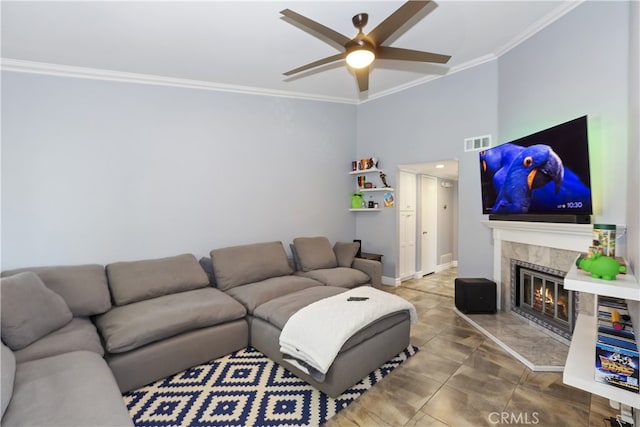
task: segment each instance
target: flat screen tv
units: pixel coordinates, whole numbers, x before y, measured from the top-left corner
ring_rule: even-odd
[[[575,222],[589,222],[592,212],[587,125],[587,115],[578,118],[480,152],[479,156],[481,175],[483,214],[490,214],[490,219],[512,219],[519,220],[518,216],[538,217],[542,221],[552,216],[559,217],[587,217],[589,220],[580,220]]]

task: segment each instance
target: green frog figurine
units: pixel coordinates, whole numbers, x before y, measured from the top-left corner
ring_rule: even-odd
[[[604,280],[615,280],[618,273],[626,273],[626,267],[619,264],[614,258],[602,255],[601,253],[596,253],[588,258],[582,258],[579,262],[578,268],[591,273],[592,278],[600,278]]]
[[[351,197],[351,205],[352,209],[359,209],[363,207],[364,201],[363,197],[363,193],[358,191],[358,192],[353,193]]]

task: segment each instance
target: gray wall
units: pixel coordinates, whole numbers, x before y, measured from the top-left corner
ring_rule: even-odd
[[[464,276],[492,277],[492,245],[490,232],[482,223],[479,177],[477,153],[462,153],[462,142],[465,137],[491,134],[496,145],[585,114],[589,116],[590,155],[595,209],[594,221],[626,224],[627,200],[628,108],[629,2],[585,2],[571,12],[495,61],[433,81],[412,89],[363,104],[358,108],[358,156],[374,155],[380,157],[386,170],[394,170],[397,164],[453,158],[460,159],[458,239],[459,275]],[[385,212],[385,216],[357,218],[356,235],[388,257],[383,269],[385,276],[395,277],[396,241],[394,212]]]
[[[570,13],[503,56],[499,60],[499,140],[507,141],[586,114],[589,121],[589,143],[592,191],[594,206],[594,222],[624,224],[626,219],[628,120],[628,2],[584,2]]]
[[[492,264],[491,251],[487,249],[491,235],[488,228],[479,223],[483,219],[480,193],[478,152],[463,152],[463,140],[467,137],[497,133],[497,65],[496,61],[446,76],[417,87],[362,104],[358,108],[357,152],[359,157],[375,156],[381,158],[380,165],[390,178],[390,185],[397,186],[397,165],[455,158],[459,160],[459,179],[458,183],[460,220],[458,222],[459,234],[464,237],[465,244],[458,245],[459,273],[463,275],[492,276]],[[396,278],[397,243],[396,238],[397,222],[395,210],[385,210],[379,214],[358,216],[356,220],[356,234],[368,251],[384,254],[383,275]]]
[[[157,257],[187,252],[204,255],[213,247],[280,239],[287,245],[297,235],[326,235],[333,241],[360,238],[366,251],[384,254],[383,275],[396,278],[397,210],[388,208],[378,213],[349,213],[347,209],[355,178],[347,173],[352,159],[377,156],[392,186],[396,186],[397,165],[454,158],[459,159],[458,204],[458,258],[460,276],[492,277],[491,233],[482,223],[477,152],[463,153],[463,138],[491,133],[496,144],[584,114],[589,114],[596,220],[628,225],[631,261],[637,268],[640,201],[638,195],[638,124],[628,120],[629,109],[638,118],[638,43],[637,4],[632,4],[636,18],[631,28],[636,50],[629,48],[629,2],[584,2],[570,13],[498,59],[359,106],[271,97],[2,72],[2,269],[39,264],[98,262]],[[628,72],[636,72],[629,86]]]
[[[187,89],[3,72],[2,83],[2,268],[49,264],[98,263],[165,256],[186,252],[202,256],[215,247],[281,239],[287,247],[295,236],[326,235],[332,241],[354,239],[354,216],[347,211],[353,184],[348,172],[354,153],[356,106],[351,105]]]

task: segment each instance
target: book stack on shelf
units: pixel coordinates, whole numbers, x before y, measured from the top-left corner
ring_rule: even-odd
[[[618,387],[635,393],[639,393],[639,355],[635,332],[629,314],[626,300],[618,298],[599,296],[598,297],[598,310],[595,371],[595,381]]]

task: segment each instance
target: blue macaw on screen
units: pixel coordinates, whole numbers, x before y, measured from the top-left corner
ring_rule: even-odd
[[[587,209],[590,207],[582,204],[590,204],[591,197],[590,190],[573,171],[565,167],[564,170],[564,178],[559,191],[555,192],[551,183],[533,191],[530,208],[533,211],[545,211],[569,208],[569,210],[574,208]],[[576,206],[577,202],[582,205]],[[573,206],[566,206],[568,204]]]
[[[544,187],[549,183],[553,183],[551,193],[536,194],[536,198],[549,198],[542,203],[555,203],[557,194],[560,190],[564,180],[564,167],[561,159],[548,145],[538,144],[527,147],[522,147],[504,173],[504,177],[499,177],[503,182],[501,186],[495,203],[492,209],[492,213],[527,213],[531,205],[534,190]],[[504,168],[503,166],[496,174]]]
[[[508,169],[514,159],[525,147],[510,143],[505,143],[494,148],[480,153],[480,158],[482,165],[482,171],[487,174],[491,178],[494,188],[498,191],[502,187]]]

